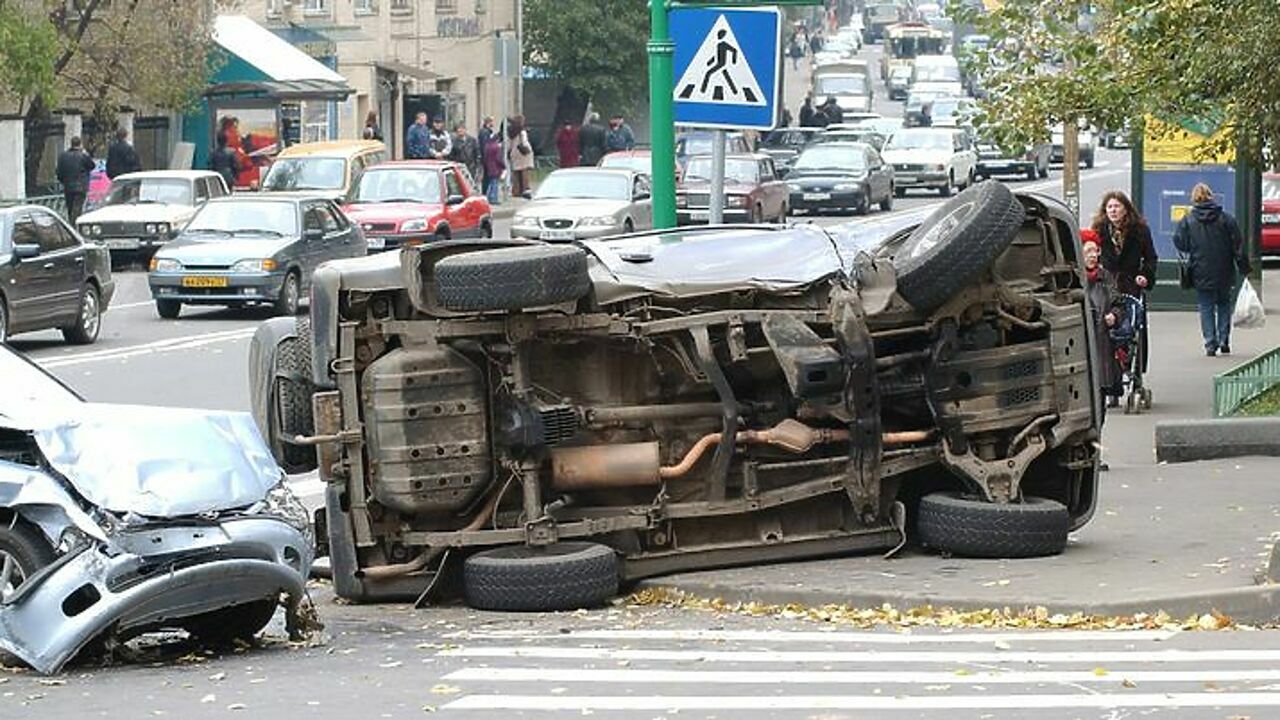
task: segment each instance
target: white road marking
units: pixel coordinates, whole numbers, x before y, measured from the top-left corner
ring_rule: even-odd
[[[477,646],[443,649],[439,655],[458,657],[525,658],[590,660],[631,660],[687,662],[777,663],[1024,663],[1045,664],[1086,663],[1090,664],[1143,663],[1270,662],[1280,662],[1280,651],[1266,650],[1075,651],[1050,652],[1006,651],[1001,652],[825,651],[675,650],[585,647]]]
[[[105,312],[110,312],[113,310],[124,309],[147,306],[154,306],[154,301],[143,301],[139,302],[135,302],[118,304],[111,304]]]
[[[231,342],[246,339],[253,335],[255,328],[241,328],[232,330],[169,338],[141,344],[37,360],[38,364],[47,369],[83,364],[127,359],[160,353],[188,350],[218,343]]]
[[[513,682],[686,684],[695,685],[704,683],[770,685],[813,684],[956,685],[1025,684],[1062,684],[1185,683],[1271,681],[1280,679],[1280,670],[1261,669],[1256,670],[1135,671],[1124,670],[1099,674],[1092,671],[1037,672],[976,670],[967,674],[946,671],[926,672],[878,671],[723,671],[567,668],[487,668],[463,668],[445,676],[450,681]]]
[[[945,634],[917,634],[890,632],[872,632],[743,630],[656,630],[577,630],[566,633],[542,633],[532,630],[500,630],[456,633],[452,636],[470,639],[501,638],[541,638],[572,641],[586,639],[737,642],[793,642],[916,645],[941,644],[991,644],[997,642],[1128,642],[1168,640],[1180,634],[1177,630],[1093,631],[1046,631]]]
[[[521,695],[469,695],[443,706],[448,710],[541,710],[546,711],[625,710],[681,711],[686,710],[805,710],[828,709],[882,711],[969,709],[980,710],[1007,709],[1160,708],[1211,708],[1280,706],[1280,693],[1181,693],[1096,695],[1049,694],[906,697],[843,695],[791,696],[561,696]]]

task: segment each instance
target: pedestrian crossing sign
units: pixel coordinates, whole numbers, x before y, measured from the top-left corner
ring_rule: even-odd
[[[674,62],[676,83],[673,90],[674,118],[677,124],[729,129],[772,129],[777,125],[781,59],[781,12],[776,8],[737,8],[682,8],[670,11],[671,35],[675,45]]]

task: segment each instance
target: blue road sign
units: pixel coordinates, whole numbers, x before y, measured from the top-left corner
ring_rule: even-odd
[[[709,8],[677,8],[670,13],[670,33],[674,42],[674,119],[677,124],[729,129],[772,129],[778,122],[781,73],[781,12],[776,8]]]

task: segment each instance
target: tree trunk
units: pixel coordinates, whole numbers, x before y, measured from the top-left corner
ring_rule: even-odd
[[[25,183],[27,196],[37,194],[39,190],[37,186],[39,169],[45,152],[45,139],[44,128],[52,119],[52,113],[43,100],[38,97],[33,99],[24,117]]]
[[[1078,136],[1078,120],[1073,117],[1064,121],[1063,134],[1063,198],[1078,222],[1080,218],[1080,175],[1079,166],[1080,158]]]

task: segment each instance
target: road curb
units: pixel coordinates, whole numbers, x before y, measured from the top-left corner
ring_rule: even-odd
[[[1155,445],[1157,461],[1173,463],[1228,458],[1252,455],[1269,456],[1280,456],[1280,417],[1259,418],[1227,418],[1159,421],[1155,426]]]
[[[855,593],[841,593],[821,589],[759,586],[749,587],[727,585],[711,582],[687,581],[672,577],[641,581],[635,589],[671,589],[701,598],[715,598],[731,603],[756,603],[770,605],[799,605],[803,606],[842,605],[854,608],[877,608],[888,605],[899,610],[928,606],[964,611],[1003,608],[1014,610],[1044,608],[1051,614],[1080,614],[1108,617],[1124,617],[1144,613],[1152,615],[1162,611],[1174,618],[1180,619],[1216,611],[1230,617],[1238,623],[1256,625],[1275,623],[1280,617],[1280,585],[1271,584],[1165,596],[1137,598],[1114,602],[1091,602],[1087,600],[1048,600],[1025,595],[981,599],[956,595],[868,591]]]

